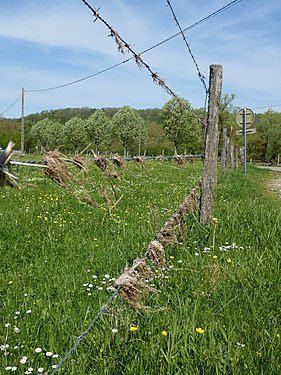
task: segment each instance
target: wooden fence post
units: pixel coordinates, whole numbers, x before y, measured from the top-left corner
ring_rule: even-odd
[[[211,223],[213,216],[213,201],[214,191],[217,181],[217,170],[218,148],[218,140],[219,136],[218,131],[218,122],[220,102],[221,98],[222,80],[222,66],[215,64],[210,66],[209,91],[208,113],[206,135],[204,160],[202,181],[201,194],[199,219],[202,224]]]
[[[234,167],[234,145],[230,143],[229,146],[230,162],[230,168],[233,169]]]
[[[227,128],[224,128],[223,131],[223,145],[221,157],[221,166],[223,171],[227,170],[226,169],[227,163],[227,147],[228,143],[227,134]]]

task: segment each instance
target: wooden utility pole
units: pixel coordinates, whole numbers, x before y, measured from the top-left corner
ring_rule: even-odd
[[[22,104],[21,121],[21,155],[25,154],[24,153],[24,88],[22,88]]]
[[[219,110],[221,97],[222,83],[222,65],[210,65],[209,92],[208,113],[205,146],[205,150],[203,171],[200,206],[200,222],[203,224],[211,223],[213,216],[213,204],[214,192],[217,182],[217,169],[218,147],[218,143],[219,137],[218,128]]]

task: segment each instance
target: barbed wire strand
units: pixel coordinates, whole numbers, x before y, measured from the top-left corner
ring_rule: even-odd
[[[25,90],[25,93],[32,94],[58,89],[72,85],[83,81],[91,78],[100,74],[102,74],[123,64],[128,62],[134,59],[134,56],[129,58],[102,70],[92,74],[76,80],[60,85],[47,88],[30,90]],[[214,12],[187,27],[182,30],[184,34],[185,33],[190,30],[211,19],[216,16],[232,7],[243,0],[235,0],[220,8]],[[158,47],[180,35],[181,35],[181,32],[178,32],[163,40],[142,51],[139,55],[142,55]]]
[[[135,61],[139,68],[146,68],[149,72],[151,76],[153,81],[161,87],[169,94],[174,97],[179,97],[175,93],[165,82],[158,74],[158,73],[153,71],[150,67],[142,58],[140,54],[135,52],[132,48],[129,43],[128,43],[120,36],[118,32],[111,27],[106,20],[101,17],[98,11],[93,8],[86,0],[81,0],[91,11],[95,17],[95,19],[99,19],[110,31],[110,35],[115,41],[117,45],[118,51],[124,54],[126,50],[130,52],[133,56]]]
[[[55,375],[57,373],[64,363],[76,349],[85,337],[90,331],[93,326],[102,314],[108,311],[107,307],[119,293],[119,292],[121,288],[120,285],[108,300],[107,300],[106,304],[102,306],[86,330],[81,334],[79,336],[76,341],[74,345],[62,359],[56,367],[52,372],[51,375]]]
[[[91,329],[103,313],[109,312],[108,311],[108,306],[113,300],[118,295],[122,288],[122,285],[118,285],[115,291],[114,292],[107,301],[105,305],[102,306],[86,330],[81,334],[79,336],[76,341],[74,345],[67,353],[58,364],[54,370],[52,371],[51,375],[55,375],[57,373],[64,363],[71,355],[90,331]],[[141,261],[145,261],[149,256],[150,251],[148,247],[148,249],[144,254],[141,260]],[[130,269],[137,269],[138,265],[138,261],[132,268]],[[189,196],[192,196],[191,195],[195,188],[190,192]]]
[[[8,111],[10,109],[19,101],[22,96],[21,94],[12,104],[7,107],[4,111],[0,113],[0,117],[2,117],[2,115]]]
[[[206,95],[208,96],[208,89],[205,81],[205,77],[201,72],[199,68],[199,66],[197,62],[189,44],[187,40],[179,22],[177,18],[174,10],[169,0],[166,0],[167,4],[170,9],[174,19],[179,29],[184,41],[192,60],[196,68],[198,76],[204,87]]]

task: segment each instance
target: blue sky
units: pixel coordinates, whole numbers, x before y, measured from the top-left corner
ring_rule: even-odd
[[[79,0],[1,0],[0,8],[0,114],[4,111],[20,96],[22,86],[28,91],[47,88],[65,84],[108,68],[130,57],[129,53],[123,56],[118,52],[116,44],[109,36],[109,30],[98,20],[94,23],[91,11]],[[223,93],[236,94],[234,104],[238,106],[254,108],[256,112],[265,112],[266,106],[279,105],[271,108],[281,111],[281,0],[243,0],[236,5],[215,17],[191,29],[185,35],[201,71],[208,85],[209,65],[220,63],[223,67]],[[132,59],[131,61],[107,72],[68,87],[25,96],[25,115],[46,110],[70,107],[89,107],[94,108],[130,106],[134,108],[161,108],[171,97],[160,87],[154,83],[146,69],[140,70]],[[95,9],[100,8],[99,13],[136,52],[140,52],[177,33],[178,29],[165,0],[88,0],[89,4]],[[143,55],[143,59],[166,83],[178,96],[186,98],[194,108],[203,107],[205,98],[204,89],[182,37],[178,36]],[[180,25],[184,29],[229,3],[231,0],[170,0]],[[19,100],[14,106],[4,113],[5,117],[21,117],[21,101]]]

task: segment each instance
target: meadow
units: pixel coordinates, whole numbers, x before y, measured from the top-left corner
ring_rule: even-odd
[[[187,216],[186,229],[176,243],[165,246],[167,266],[158,268],[150,264],[156,275],[149,283],[159,293],[149,293],[144,299],[144,309],[136,311],[118,296],[110,303],[81,343],[59,370],[59,374],[75,375],[168,374],[195,374],[276,375],[281,373],[280,316],[280,199],[268,194],[264,186],[272,173],[249,166],[247,175],[240,169],[220,174],[216,191],[214,215],[217,219],[215,224],[208,227],[200,225],[196,214]],[[120,178],[110,179],[96,165],[91,165],[87,176],[77,175],[78,180],[62,188],[47,178],[42,171],[35,168],[20,167],[15,173],[19,178],[21,189],[1,188],[0,193],[0,268],[0,374],[50,374],[113,293],[114,280],[120,276],[126,266],[131,267],[133,260],[143,256],[149,243],[182,201],[199,182],[202,174],[202,161],[179,166],[173,161],[146,161],[144,166],[132,161],[127,163],[127,169],[117,171]]]

